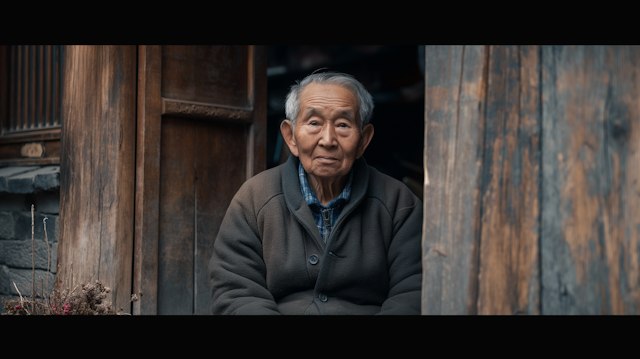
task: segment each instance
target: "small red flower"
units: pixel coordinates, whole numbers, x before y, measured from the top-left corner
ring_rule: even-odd
[[[22,307],[20,305],[16,305],[15,308],[15,309],[19,309]]]

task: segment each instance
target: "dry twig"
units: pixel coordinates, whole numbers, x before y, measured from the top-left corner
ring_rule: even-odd
[[[47,292],[49,289],[49,284],[48,286],[49,281],[50,261],[50,247],[48,242],[48,238],[46,226],[47,217],[46,216],[43,220],[44,230],[45,237],[45,241],[47,248],[48,259],[47,268]]]
[[[116,311],[112,307],[112,302],[105,300],[111,288],[104,286],[98,279],[91,285],[91,279],[85,283],[76,285],[72,262],[70,265],[70,274],[63,279],[61,269],[59,265],[52,289],[49,290],[48,279],[50,268],[50,256],[48,238],[46,228],[47,217],[43,219],[45,238],[48,249],[47,282],[47,292],[51,290],[51,294],[45,293],[43,280],[41,276],[41,298],[37,298],[37,290],[35,286],[34,223],[34,208],[32,204],[32,267],[33,277],[31,289],[32,293],[32,300],[25,299],[14,282],[14,286],[19,295],[19,299],[6,300],[1,298],[7,311],[4,315],[132,315],[123,311],[123,307]],[[137,301],[143,292],[132,295],[130,300],[127,304]],[[69,290],[69,286],[73,286],[73,290]],[[77,292],[78,287],[81,287],[81,291]],[[31,311],[26,307],[30,306]]]
[[[35,291],[35,259],[34,238],[34,206],[32,203],[31,208],[31,218],[32,240],[32,301],[35,301],[34,295]],[[34,309],[33,305],[32,307],[32,311]]]

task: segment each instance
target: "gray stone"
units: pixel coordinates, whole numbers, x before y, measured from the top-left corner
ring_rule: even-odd
[[[6,191],[12,193],[33,193],[37,190],[50,190],[59,189],[59,181],[60,167],[56,165],[52,166],[36,167],[30,171],[15,173],[5,178],[6,180],[7,187]]]
[[[47,191],[50,190],[59,189],[60,185],[59,181],[60,171],[60,166],[55,165],[53,166],[46,166],[41,168],[35,172],[34,183],[33,183],[36,190],[43,190]]]
[[[40,168],[37,166],[12,166],[0,168],[0,192],[9,192],[8,179],[16,175],[34,170]]]
[[[7,179],[7,191],[11,193],[34,193],[34,186],[33,184],[35,175],[39,168],[36,168],[35,170],[22,173],[18,174],[12,176]]]
[[[15,237],[14,226],[13,216],[12,212],[0,212],[0,239],[12,239]]]
[[[20,211],[15,211],[11,213],[13,213],[14,227],[15,229],[14,234],[14,238],[19,240],[24,239],[31,239],[31,216],[30,212]],[[37,227],[35,223],[37,223],[37,216],[34,212],[34,235],[37,233]]]
[[[5,265],[0,265],[0,294],[10,294],[11,292],[10,285],[11,287],[10,275],[8,267]]]
[[[31,297],[32,287],[31,283],[33,278],[33,271],[30,269],[19,269],[9,268],[10,286],[11,294],[18,295],[18,292],[13,284],[15,283],[23,297],[27,296]],[[45,286],[47,285],[47,273],[46,271],[35,269],[35,276],[37,292],[40,293],[41,283]],[[49,289],[45,288],[45,292],[50,293],[55,279],[55,274],[49,272]]]
[[[34,239],[45,239],[43,219],[47,216],[47,235],[50,242],[57,242],[58,238],[58,215],[46,215],[38,212],[34,212]],[[14,226],[14,238],[19,240],[24,239],[31,240],[32,237],[31,232],[31,212],[19,211],[13,212]]]
[[[47,247],[44,241],[40,240],[33,240],[33,246],[31,240],[5,240],[0,243],[0,263],[9,267],[14,268],[31,269],[35,263],[35,269],[41,269],[46,271],[48,259]],[[50,271],[55,271],[56,265],[57,243],[50,244],[49,253]]]

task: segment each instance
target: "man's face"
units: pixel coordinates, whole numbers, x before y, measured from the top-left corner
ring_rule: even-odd
[[[320,180],[337,178],[348,174],[355,160],[362,156],[373,134],[373,125],[368,125],[363,128],[363,136],[360,131],[359,108],[356,95],[350,90],[339,85],[312,83],[305,87],[300,94],[300,111],[297,118],[293,136],[288,136],[282,131],[293,154],[299,158],[306,172]]]

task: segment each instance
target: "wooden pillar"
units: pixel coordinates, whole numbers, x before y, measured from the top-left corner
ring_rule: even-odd
[[[639,314],[640,310],[640,80],[640,47],[468,46],[426,47],[425,159],[428,181],[425,185],[423,251],[424,284],[422,314]]]
[[[137,117],[136,186],[134,264],[133,281],[135,293],[142,291],[144,295],[144,301],[138,301],[133,304],[133,314],[152,315],[157,314],[157,301],[158,245],[160,177],[161,83],[162,48],[158,45],[154,46],[140,45],[138,52],[138,72]]]
[[[425,113],[425,165],[428,181],[424,194],[423,267],[423,297],[422,314],[476,314],[479,237],[481,156],[483,146],[485,121],[484,112],[485,105],[487,48],[483,46],[464,47],[460,46],[440,47],[427,46],[425,50],[426,58],[425,85],[426,92]]]
[[[68,46],[65,53],[63,100],[60,189],[61,195],[58,257],[62,278],[69,275],[72,265],[76,284],[91,279],[100,280],[111,289],[113,305],[116,310],[130,300],[131,288],[134,217],[134,202],[136,111],[136,81],[137,55],[136,46]]]
[[[541,239],[542,271],[542,308],[544,314],[640,314],[640,46],[549,46],[542,49],[543,126],[542,235]]]

